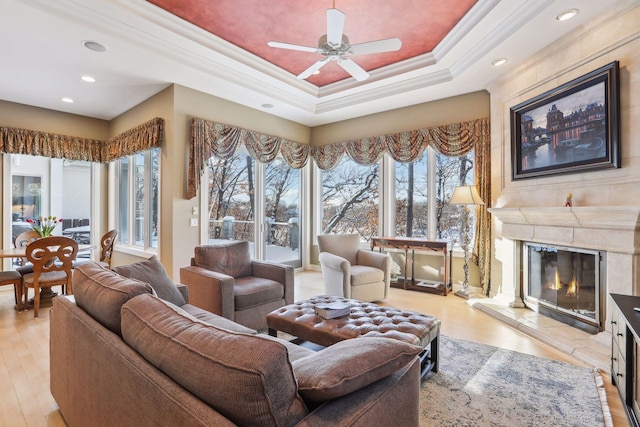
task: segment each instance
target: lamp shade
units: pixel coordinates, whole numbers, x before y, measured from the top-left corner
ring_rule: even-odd
[[[462,205],[484,205],[484,203],[477,191],[475,186],[459,186],[455,188],[455,189],[449,201],[449,204]]]

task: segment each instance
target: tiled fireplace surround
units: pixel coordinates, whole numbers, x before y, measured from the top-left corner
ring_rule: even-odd
[[[499,208],[489,209],[495,220],[495,258],[501,264],[502,276],[502,285],[496,297],[481,302],[479,308],[499,317],[523,331],[564,350],[587,362],[608,370],[609,349],[611,337],[610,318],[610,298],[605,299],[605,331],[593,336],[549,319],[540,319],[538,315],[524,308],[521,297],[521,242],[525,241],[603,251],[607,252],[605,283],[607,295],[613,293],[640,295],[640,207],[616,206],[591,206],[593,207]]]

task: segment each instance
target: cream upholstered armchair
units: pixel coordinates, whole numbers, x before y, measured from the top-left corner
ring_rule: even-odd
[[[251,260],[248,241],[231,241],[220,244],[196,246],[190,266],[181,268],[180,273],[180,282],[188,286],[190,303],[196,306],[234,321],[243,325],[257,330],[267,328],[266,317],[268,313],[285,305],[292,304],[294,296],[294,274],[292,266],[265,261]]]
[[[323,278],[325,294],[341,296],[367,302],[382,300],[387,297],[390,284],[391,259],[389,255],[369,250],[360,249],[360,238],[358,234],[325,234],[317,236],[320,252],[319,257]]]

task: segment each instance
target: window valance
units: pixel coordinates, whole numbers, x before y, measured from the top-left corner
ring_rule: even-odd
[[[54,158],[63,158],[71,160],[78,160],[105,163],[134,153],[161,146],[163,138],[163,130],[164,120],[160,118],[155,118],[106,141],[51,133],[32,130],[0,126],[0,153],[32,155]]]
[[[296,169],[302,168],[311,156],[319,168],[324,170],[333,168],[345,153],[357,163],[367,165],[377,163],[386,151],[395,161],[411,162],[419,158],[427,146],[431,145],[440,153],[450,156],[464,155],[473,149],[476,143],[487,141],[489,137],[489,120],[485,118],[441,126],[334,143],[321,146],[311,146],[286,139],[194,117],[192,124],[192,134],[187,199],[195,197],[207,159],[212,156],[224,159],[232,157],[240,143],[244,144],[251,157],[263,163],[272,162],[279,152],[289,166]]]
[[[110,139],[104,146],[101,155],[101,162],[109,162],[133,154],[155,148],[160,148],[164,139],[164,119],[160,118],[154,118],[122,133]]]

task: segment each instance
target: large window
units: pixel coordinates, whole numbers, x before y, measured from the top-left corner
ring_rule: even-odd
[[[363,166],[356,163],[347,156],[343,156],[342,160],[333,168],[329,170],[322,171],[322,233],[359,233],[364,240],[369,240],[372,236],[379,235],[379,165]]]
[[[250,242],[252,257],[293,265],[297,267],[301,266],[299,206],[300,194],[300,171],[291,168],[279,157],[267,164],[257,162],[250,157],[245,147],[240,147],[230,159],[210,158],[208,164],[208,238],[210,243],[216,240],[241,240]]]
[[[117,213],[117,219],[118,239],[119,243],[142,249],[152,248],[157,249],[158,245],[159,177],[159,149],[153,149],[120,159],[117,163],[117,193],[116,197],[118,202]]]
[[[448,201],[457,185],[472,185],[474,178],[473,168],[474,152],[458,157],[447,157],[428,147],[420,158],[411,163],[394,162],[390,159],[371,166],[361,166],[345,155],[333,169],[321,172],[322,190],[321,196],[322,220],[318,225],[320,233],[359,233],[363,241],[367,241],[373,236],[381,234],[431,239],[444,239],[459,245],[460,211],[459,206],[449,206]],[[382,182],[390,182],[384,197],[380,197]],[[382,218],[382,224],[390,224],[385,227],[379,224]]]

